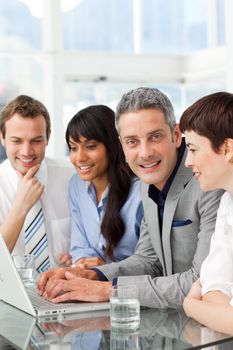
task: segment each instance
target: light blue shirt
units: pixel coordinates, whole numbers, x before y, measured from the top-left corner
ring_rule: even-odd
[[[106,246],[106,242],[101,232],[101,225],[105,211],[108,189],[104,192],[100,202],[97,205],[95,189],[92,183],[87,184],[85,181],[81,180],[78,174],[76,174],[70,179],[69,188],[69,201],[71,213],[71,238],[70,253],[72,256],[73,263],[83,257],[100,257],[108,263],[112,260],[104,257],[104,247]],[[116,261],[120,261],[133,254],[139,238],[141,221],[143,217],[143,210],[140,193],[140,182],[138,178],[133,179],[129,194],[125,203],[121,208],[120,213],[125,225],[125,231],[122,238],[114,249],[113,254]]]

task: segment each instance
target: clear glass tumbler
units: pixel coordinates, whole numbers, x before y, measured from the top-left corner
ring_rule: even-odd
[[[110,292],[110,310],[111,328],[126,330],[125,329],[136,331],[135,330],[139,329],[140,323],[140,304],[138,298],[138,290],[136,286],[132,285],[120,285],[111,287]]]

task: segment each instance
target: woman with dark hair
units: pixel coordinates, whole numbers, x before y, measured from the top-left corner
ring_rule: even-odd
[[[70,152],[70,159],[77,172],[70,180],[69,189],[69,196],[72,219],[71,226],[71,242],[70,251],[73,265],[87,268],[115,261],[119,261],[133,254],[138,240],[143,212],[140,194],[140,182],[134,175],[127,164],[121,146],[115,126],[114,112],[109,107],[102,105],[95,105],[86,108],[78,112],[69,122],[66,132],[66,139]]]

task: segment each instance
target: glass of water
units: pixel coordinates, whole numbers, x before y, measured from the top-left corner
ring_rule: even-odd
[[[20,255],[13,255],[12,258],[18,272],[24,285],[27,287],[33,286],[35,282],[35,259],[34,255],[30,254],[28,254],[24,256]]]
[[[140,304],[138,298],[138,288],[134,285],[119,285],[117,286],[112,286],[110,290],[110,311],[111,327],[120,330],[125,330],[125,329],[134,331],[139,329],[140,323]]]

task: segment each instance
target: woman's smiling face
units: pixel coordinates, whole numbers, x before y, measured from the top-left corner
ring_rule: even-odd
[[[108,167],[109,163],[108,154],[107,150],[104,144],[98,141],[94,140],[88,140],[81,136],[80,138],[80,142],[76,142],[70,137],[69,141],[70,149],[70,160],[79,174],[81,179],[85,181],[91,181],[95,182],[95,180],[106,179],[108,176]]]
[[[188,151],[185,163],[186,167],[192,168],[193,171],[196,178],[199,182],[200,186],[203,191],[207,191],[212,190],[218,188],[224,188],[225,184],[224,179],[226,172],[227,163],[225,158],[224,145],[220,147],[219,154],[214,151],[208,138],[201,136],[193,131],[186,131],[185,133],[186,143]]]

